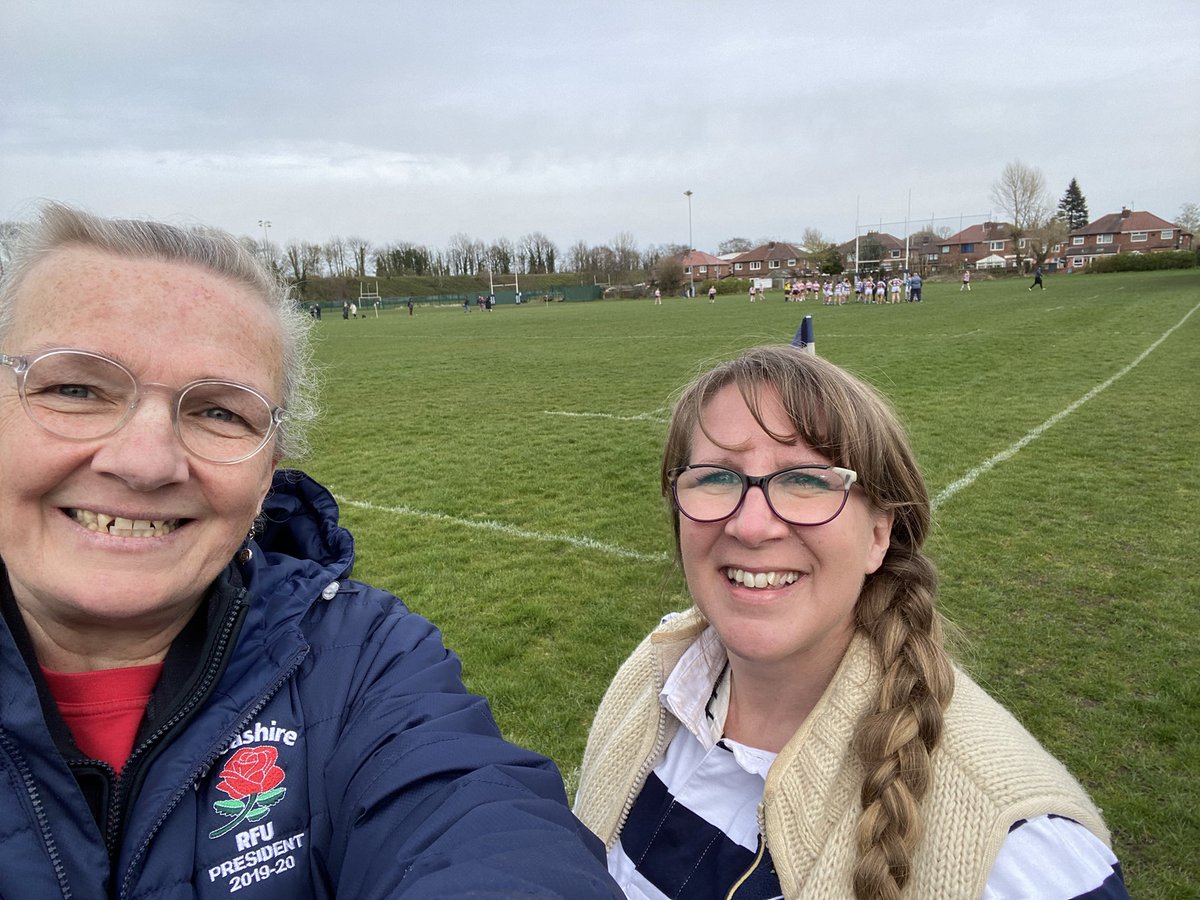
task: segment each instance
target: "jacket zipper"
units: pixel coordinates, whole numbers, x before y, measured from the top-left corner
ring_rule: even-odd
[[[8,756],[17,770],[34,811],[42,842],[49,857],[58,883],[63,900],[71,900],[73,894],[55,841],[32,773],[14,744],[4,732],[0,730],[0,746]]]
[[[259,714],[294,673],[309,652],[306,646],[297,650],[278,677],[265,691],[258,702],[234,727],[223,734],[215,745],[217,749],[201,760],[200,764],[184,779],[181,788],[174,794],[161,814],[149,831],[146,838],[131,857],[126,873],[117,896],[122,899],[128,896],[135,873],[154,836],[188,790],[198,787],[198,782],[225,750],[226,744]]]
[[[645,759],[637,772],[629,792],[625,801],[612,838],[607,842],[606,849],[610,850],[614,847],[645,781],[663,749],[667,714],[659,704],[657,712],[657,727],[655,739],[651,752]]]
[[[757,811],[759,834],[758,847],[755,858],[750,866],[733,884],[726,896],[725,900],[734,900],[737,891],[755,871],[762,864],[766,849],[764,803],[759,803]]]
[[[217,635],[203,677],[185,704],[181,706],[171,718],[145,739],[131,752],[122,774],[116,777],[106,831],[106,844],[114,869],[118,859],[118,841],[124,818],[124,799],[130,780],[124,775],[124,771],[132,772],[129,762],[134,761],[174,728],[178,722],[191,712],[199,700],[206,695],[223,660],[231,637],[247,607],[245,599],[247,592],[243,587],[234,599]]]

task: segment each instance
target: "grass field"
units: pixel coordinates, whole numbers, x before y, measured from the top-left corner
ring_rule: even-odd
[[[789,341],[804,314],[814,316],[817,352],[872,381],[893,400],[910,429],[937,507],[931,551],[942,573],[941,606],[965,636],[957,654],[970,671],[1078,775],[1105,811],[1134,897],[1195,897],[1200,883],[1200,534],[1200,271],[1050,278],[1046,292],[1029,293],[1023,281],[977,282],[969,295],[954,285],[927,284],[925,303],[888,306],[793,304],[774,294],[752,306],[741,296],[706,299],[505,306],[491,313],[448,308],[319,323],[325,411],[304,467],[336,493],[358,545],[357,576],[395,592],[442,627],[448,644],[463,656],[468,685],[489,697],[506,735],[555,757],[569,778],[576,771],[592,713],[618,664],[664,612],[688,604],[670,556],[670,528],[657,488],[657,465],[671,394],[706,363],[757,343]]]

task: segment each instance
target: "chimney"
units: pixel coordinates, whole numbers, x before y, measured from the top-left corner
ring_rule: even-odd
[[[1123,207],[1121,213],[1121,218],[1129,218],[1131,214],[1131,210],[1127,207]]]

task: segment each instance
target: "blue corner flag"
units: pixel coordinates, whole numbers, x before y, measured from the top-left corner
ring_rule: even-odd
[[[806,314],[791,343],[795,347],[799,348],[815,355],[815,345],[812,316]]]

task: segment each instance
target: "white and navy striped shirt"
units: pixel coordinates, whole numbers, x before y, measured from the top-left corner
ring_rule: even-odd
[[[731,895],[738,900],[774,900],[783,896],[768,853],[759,860],[760,840],[757,813],[767,774],[776,754],[721,738],[728,702],[725,652],[711,626],[681,659],[660,694],[662,705],[682,723],[680,728],[645,783],[608,858],[609,869],[630,900],[704,900]],[[1043,816],[1014,823],[997,857],[983,893],[983,899],[1042,898],[1049,900],[1129,900],[1118,863],[1111,851],[1084,827],[1065,817]]]

